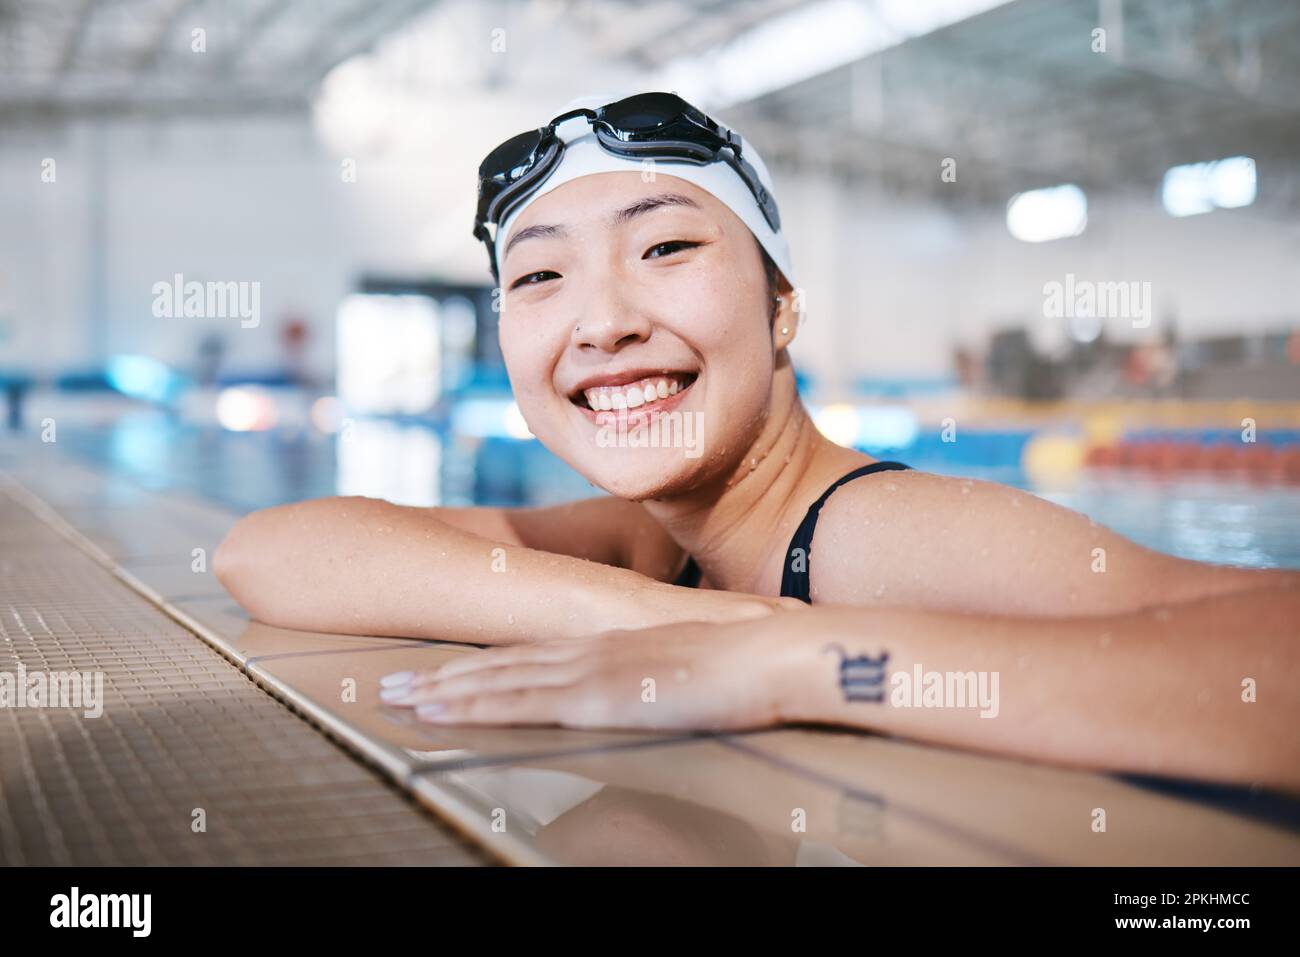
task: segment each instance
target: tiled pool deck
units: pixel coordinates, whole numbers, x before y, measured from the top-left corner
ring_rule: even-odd
[[[866,734],[794,728],[747,734],[690,735],[426,726],[377,700],[378,677],[394,671],[425,668],[472,649],[453,643],[293,632],[252,621],[225,593],[208,569],[217,544],[237,516],[207,502],[149,489],[30,444],[0,443],[0,670],[103,671],[106,689],[104,714],[96,719],[68,709],[0,709],[0,864],[222,863],[803,864],[1300,864],[1300,828],[1254,812],[1249,792],[1215,804],[1120,779],[921,746]],[[1106,833],[1092,831],[1094,808],[1106,810]],[[192,828],[197,808],[205,810],[206,832]]]

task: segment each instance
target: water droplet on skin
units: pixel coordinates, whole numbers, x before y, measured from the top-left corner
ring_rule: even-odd
[[[512,614],[508,614],[507,621],[508,625],[515,625],[515,616]]]
[[[890,483],[886,483],[885,486],[886,490],[891,491],[896,491],[898,487],[894,484]]]
[[[970,487],[967,485],[962,485],[961,490],[963,495],[968,495],[970,491]]]
[[[883,583],[875,589],[874,594],[875,599],[879,599],[883,597],[886,591],[886,587]]]

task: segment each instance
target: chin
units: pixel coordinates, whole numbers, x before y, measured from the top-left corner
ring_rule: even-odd
[[[581,462],[569,462],[591,482],[616,497],[635,502],[667,497],[692,488],[697,482],[702,459],[685,457],[680,449],[637,450],[620,449],[606,451],[613,459],[602,454],[596,462],[588,451]]]

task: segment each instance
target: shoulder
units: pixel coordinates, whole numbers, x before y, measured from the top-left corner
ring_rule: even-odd
[[[1024,509],[1035,511],[1067,511],[1031,494],[1012,487],[978,480],[945,476],[914,470],[876,472],[846,483],[834,492],[823,507],[822,514],[834,527],[863,519],[889,520],[891,525],[923,525],[930,528],[965,522],[990,523],[1012,519],[1022,514]]]
[[[1013,487],[910,470],[877,473],[848,482],[833,493],[822,508],[813,543],[817,572],[814,583],[829,587],[852,580],[856,570],[879,572],[893,568],[897,572],[918,573],[937,558],[960,552],[969,558],[989,557],[996,542],[1006,542],[1006,529],[1014,527],[1033,537],[1046,512],[1057,507]]]
[[[825,603],[898,605],[973,614],[1042,615],[1102,614],[1134,609],[1147,602],[1184,596],[1209,586],[1205,580],[1212,568],[1147,550],[1077,513],[1019,489],[988,482],[909,471],[881,473],[847,483],[834,493],[823,508],[814,539],[810,564],[813,599]]]

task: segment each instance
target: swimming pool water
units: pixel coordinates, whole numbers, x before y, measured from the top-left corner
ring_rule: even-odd
[[[383,420],[359,424],[347,440],[310,431],[241,433],[188,426],[155,413],[141,413],[98,428],[63,428],[59,435],[59,446],[152,488],[183,489],[242,511],[319,496],[356,493],[413,505],[484,505],[517,506],[551,504],[602,493],[537,442],[475,437]],[[1300,568],[1300,487],[1255,484],[1245,480],[1196,478],[1162,479],[1148,474],[1097,471],[1083,472],[1070,490],[1039,493],[1153,549],[1192,559],[1245,566]],[[947,459],[933,453],[916,458],[897,456],[916,468],[1027,487],[1027,479],[1016,465],[973,462],[964,448],[965,460]]]

